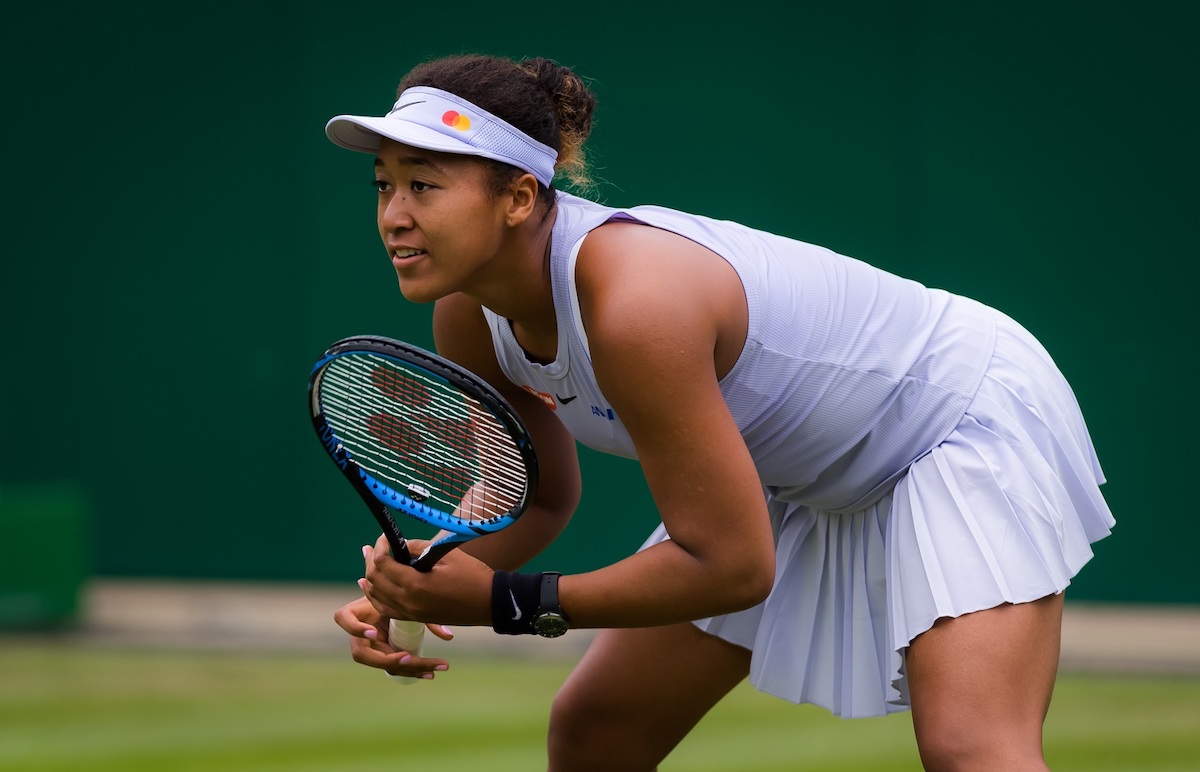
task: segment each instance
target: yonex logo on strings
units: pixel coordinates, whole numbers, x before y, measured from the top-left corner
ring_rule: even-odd
[[[467,131],[471,126],[471,122],[468,117],[455,111],[451,110],[444,113],[442,117],[442,122],[448,126],[459,131]]]

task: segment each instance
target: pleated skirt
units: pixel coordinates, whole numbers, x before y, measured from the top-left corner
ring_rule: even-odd
[[[1100,491],[1104,477],[1074,393],[1041,344],[1016,322],[998,313],[996,348],[980,387],[957,427],[938,445],[915,461],[888,494],[861,511],[833,513],[767,498],[777,545],[776,578],[770,597],[751,609],[695,622],[700,628],[752,651],[750,680],[757,689],[793,702],[815,704],[846,718],[877,716],[909,708],[902,656],[911,641],[938,620],[1009,603],[1023,603],[1062,592],[1093,554],[1091,545],[1109,534],[1115,520]],[[646,546],[668,538],[661,526],[646,542]]]

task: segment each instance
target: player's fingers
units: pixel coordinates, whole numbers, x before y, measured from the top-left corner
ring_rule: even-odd
[[[387,670],[389,674],[394,675],[432,679],[435,672],[442,672],[450,669],[447,660],[437,658],[415,657],[403,652]]]
[[[372,630],[377,634],[377,625],[382,618],[380,614],[372,607],[369,601],[365,598],[360,598],[337,609],[334,614],[334,621],[344,630],[351,635],[370,638]]]
[[[385,572],[381,569],[381,565],[392,562],[387,550],[386,541],[381,537],[384,546],[382,551],[378,550],[379,542],[373,547],[363,545],[362,550],[365,566],[364,578],[366,582],[366,587],[360,579],[359,586],[369,596],[369,589],[373,586],[380,583],[389,583],[390,581]]]
[[[419,539],[409,539],[407,543],[408,549],[414,561],[421,555],[422,555],[432,542],[430,541]]]
[[[373,562],[379,559],[390,557],[390,548],[385,535],[381,534],[377,539],[372,549],[368,562]]]
[[[394,649],[384,641],[373,641],[360,638],[351,638],[351,654],[354,661],[363,665],[383,670],[390,675],[403,676],[415,678],[433,678],[434,673],[449,670],[449,664],[445,659],[426,657],[415,657],[407,652]]]
[[[394,650],[385,643],[377,642],[362,638],[350,638],[350,644],[351,654],[354,661],[360,664],[388,671],[401,667],[399,660],[408,654]]]
[[[396,586],[394,581],[387,573],[385,569],[397,565],[390,556],[386,540],[382,535],[374,547],[366,545],[362,547],[365,567],[364,578],[359,581],[359,586],[368,597],[372,597],[372,591],[381,586],[386,593]]]
[[[365,563],[366,576],[370,579],[373,575],[384,572],[390,563],[394,562],[391,554],[389,545],[385,537],[381,535],[373,546],[363,546],[363,552]]]
[[[448,641],[454,639],[454,633],[450,627],[444,625],[429,623],[431,624],[427,624],[427,629],[440,639]]]
[[[379,585],[368,578],[362,578],[358,580],[358,584],[366,599],[381,618],[392,619],[396,618],[403,619],[410,618],[405,610],[393,605],[389,600],[385,593],[380,591]]]
[[[364,547],[364,555],[367,559],[368,563],[372,563],[381,570],[386,570],[390,564],[407,564],[407,560],[402,556],[398,561],[392,553],[391,547],[385,535],[381,535],[369,551]],[[418,540],[405,540],[404,544],[410,556],[417,554],[416,549],[413,545]]]
[[[376,630],[375,626],[364,622],[353,616],[344,613],[343,609],[339,609],[334,614],[334,620],[337,625],[347,633],[353,636],[360,637],[370,637],[368,631]]]

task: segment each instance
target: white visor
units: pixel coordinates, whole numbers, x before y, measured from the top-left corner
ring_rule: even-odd
[[[552,148],[535,140],[496,116],[451,93],[433,88],[421,86],[407,89],[402,92],[390,112],[382,117],[339,115],[328,121],[325,131],[330,140],[341,147],[360,152],[377,153],[382,136],[410,146],[434,151],[483,157],[510,164],[534,175],[541,184],[548,187],[553,179],[557,153]]]

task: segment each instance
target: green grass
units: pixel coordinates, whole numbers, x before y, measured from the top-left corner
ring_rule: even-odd
[[[59,645],[0,641],[0,770],[242,771],[288,770],[292,772],[381,769],[523,771],[544,769],[543,736],[548,704],[571,663],[462,657],[434,683],[400,687],[340,656],[253,653],[192,653],[71,648]],[[908,714],[856,721],[839,720],[812,706],[795,707],[742,686],[712,712],[662,767],[665,772],[691,770],[919,770]],[[1047,755],[1055,770],[1136,770],[1140,772],[1200,769],[1200,680],[1063,675],[1047,727]]]

